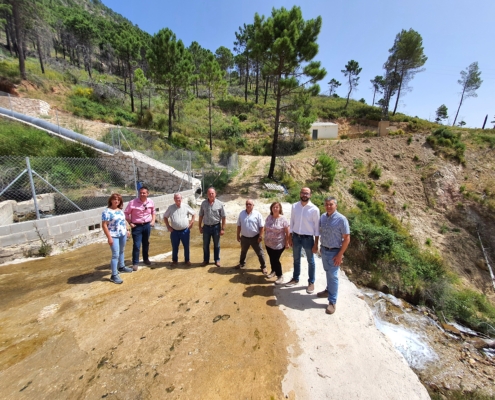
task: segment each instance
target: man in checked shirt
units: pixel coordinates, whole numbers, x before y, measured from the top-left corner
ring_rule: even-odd
[[[294,270],[292,279],[285,285],[289,287],[295,286],[299,283],[301,254],[303,247],[308,261],[308,272],[309,278],[306,292],[310,294],[314,292],[315,272],[315,267],[314,254],[318,252],[319,230],[319,220],[320,216],[319,209],[310,201],[311,195],[311,190],[305,186],[300,192],[300,201],[292,205],[290,224],[289,246],[293,247]]]

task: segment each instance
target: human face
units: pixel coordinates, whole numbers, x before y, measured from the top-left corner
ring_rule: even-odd
[[[280,213],[280,208],[279,204],[274,204],[272,208],[272,212],[274,216],[278,216]]]
[[[207,194],[208,199],[211,203],[212,202],[214,201],[216,197],[216,193],[214,189],[208,189]]]
[[[120,203],[120,202],[119,198],[115,197],[112,199],[111,200],[111,208],[113,209],[117,209]]]
[[[311,197],[311,190],[308,188],[302,188],[300,192],[300,198],[301,202],[306,203],[308,202]]]
[[[252,212],[254,205],[254,204],[251,200],[247,200],[249,201],[246,201],[246,210],[248,214]]]
[[[174,201],[178,208],[179,207],[181,206],[182,197],[179,194],[178,196],[174,196]]]
[[[148,191],[145,189],[140,189],[139,194],[139,200],[140,198],[141,202],[145,202],[147,199],[148,195]]]
[[[328,215],[332,215],[336,210],[337,209],[337,205],[334,200],[330,200],[332,201],[326,201],[325,204],[325,208]]]

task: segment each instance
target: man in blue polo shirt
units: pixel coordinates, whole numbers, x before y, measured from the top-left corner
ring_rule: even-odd
[[[325,204],[326,213],[320,217],[320,241],[321,245],[320,249],[321,253],[323,266],[326,273],[327,281],[327,286],[324,291],[317,293],[317,297],[324,298],[328,298],[329,304],[326,310],[327,315],[335,313],[338,290],[338,279],[339,269],[342,262],[343,256],[350,242],[350,230],[348,220],[341,214],[337,210],[337,200],[333,197],[326,197]]]

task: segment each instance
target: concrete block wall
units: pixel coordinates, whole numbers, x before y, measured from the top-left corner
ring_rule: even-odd
[[[105,207],[37,220],[0,226],[0,264],[18,258],[30,256],[30,252],[36,254],[41,245],[40,235],[56,250],[69,250],[104,239],[104,234],[101,228],[101,214]],[[158,214],[157,219],[161,219],[168,206],[173,204],[173,193],[161,196],[152,197]],[[189,198],[195,198],[195,189],[180,191],[185,201]]]
[[[164,191],[168,193],[173,193],[178,190],[196,189],[201,186],[201,181],[195,178],[189,178],[188,175],[138,152],[119,152],[113,155],[103,155],[102,159],[107,168],[117,172],[126,183],[130,185],[134,185],[134,164],[139,172],[139,179],[143,181],[145,185],[150,184],[155,189]]]

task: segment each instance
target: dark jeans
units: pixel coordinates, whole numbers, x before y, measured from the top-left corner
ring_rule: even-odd
[[[252,237],[247,237],[241,236],[241,246],[240,265],[244,266],[247,252],[251,246],[258,257],[260,264],[260,268],[263,269],[266,267],[265,257],[264,256],[264,252],[260,242],[258,242],[259,235]]]
[[[220,224],[215,225],[211,226],[203,225],[203,255],[204,253],[203,261],[209,264],[210,252],[210,246],[211,238],[213,238],[214,252],[214,262],[220,262]]]
[[[172,246],[172,262],[178,262],[178,254],[180,242],[182,242],[184,248],[184,252],[185,262],[190,261],[190,250],[189,246],[190,240],[190,232],[189,228],[182,230],[174,230],[170,233],[170,237]]]
[[[285,249],[284,247],[281,249],[273,249],[267,246],[266,247],[266,248],[270,261],[271,268],[273,272],[275,272],[277,277],[281,277],[283,275],[282,270],[282,266],[280,262],[280,258]]]
[[[143,261],[149,261],[149,240],[151,232],[151,227],[150,223],[142,225],[136,225],[132,230],[133,245],[132,258],[132,264],[136,266],[139,262],[139,256],[141,245],[142,243],[142,249]]]

